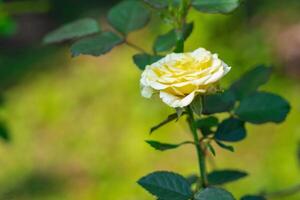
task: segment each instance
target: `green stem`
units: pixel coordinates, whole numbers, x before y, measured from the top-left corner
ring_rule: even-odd
[[[142,48],[132,43],[127,40],[125,40],[125,44],[126,44],[130,47],[142,53],[147,53],[145,52],[147,51]]]
[[[202,149],[198,134],[197,129],[194,124],[195,120],[194,117],[193,112],[190,107],[187,107],[188,117],[189,115],[188,119],[189,125],[192,132],[196,149],[198,160],[199,170],[201,177],[201,183],[203,188],[206,188],[208,184],[206,169],[206,157],[205,153]]]
[[[177,39],[176,44],[175,52],[177,53],[181,53],[184,52],[184,41],[183,34],[182,30],[177,30],[176,33],[176,41]]]

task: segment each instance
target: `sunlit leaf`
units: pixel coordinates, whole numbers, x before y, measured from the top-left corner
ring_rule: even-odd
[[[210,185],[220,185],[235,181],[236,181],[247,176],[248,174],[245,172],[234,170],[217,170],[219,171],[214,171],[208,174],[208,181]]]
[[[122,1],[122,2],[118,4],[109,11],[108,18],[109,23],[117,30],[126,35],[131,32],[139,29],[144,27],[146,25],[150,18],[150,11],[139,1],[130,0],[128,1]]]
[[[99,56],[108,52],[114,47],[119,44],[123,42],[123,41],[124,40],[114,33],[110,32],[104,32],[100,34],[99,34],[79,40],[72,45],[71,47],[71,51],[73,56],[77,56],[81,54],[87,55],[98,56]]]
[[[210,187],[201,190],[195,194],[194,199],[197,200],[235,200],[235,199],[232,195],[232,194],[225,190],[220,188]]]
[[[273,94],[265,92],[257,92],[247,97],[241,101],[239,107],[235,110],[235,114],[242,120],[256,124],[260,124],[268,122],[272,122],[279,123],[285,120],[286,117],[290,110],[290,106],[288,102],[280,96]]]
[[[50,33],[46,35],[44,39],[44,43],[54,43],[81,37],[86,36],[97,33],[101,31],[101,29],[97,21],[91,18],[86,18],[84,19],[80,19],[62,26]]]
[[[231,142],[235,142],[243,140],[246,136],[246,134],[245,123],[242,121],[238,119],[232,117],[227,119],[226,119],[220,123],[216,132],[215,137],[217,140],[222,141]]]
[[[173,172],[159,171],[160,172],[155,172],[148,175],[140,179],[138,182],[140,185],[152,194],[156,196],[161,199],[183,200],[187,200],[191,198],[192,196],[192,191],[191,191],[189,182],[182,176]]]
[[[144,70],[147,65],[150,65],[155,62],[162,58],[162,56],[146,54],[147,53],[142,53],[144,54],[137,54],[133,56],[134,63],[137,65],[139,69]]]
[[[231,85],[230,90],[235,94],[236,98],[240,100],[248,96],[252,93],[256,91],[260,86],[264,84],[269,80],[272,70],[272,68],[261,65],[244,74],[240,79],[236,81]]]
[[[231,12],[237,8],[239,6],[240,0],[192,0],[192,3],[193,7],[202,12],[211,13],[227,13]]]

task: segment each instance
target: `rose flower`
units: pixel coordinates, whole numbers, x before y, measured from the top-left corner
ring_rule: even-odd
[[[228,73],[231,68],[221,60],[219,59],[217,54],[213,54],[203,48],[200,48],[192,52],[186,53],[172,53],[152,64],[147,66],[142,74],[140,82],[141,84],[141,94],[146,98],[150,98],[154,93],[158,93],[163,102],[172,107],[184,107],[189,105],[197,94],[206,94],[215,92],[216,84],[222,77]]]

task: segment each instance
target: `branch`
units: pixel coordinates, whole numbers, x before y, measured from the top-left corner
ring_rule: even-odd
[[[126,44],[130,47],[140,52],[145,53],[147,53],[145,52],[147,51],[142,48],[126,40],[125,39],[125,44]]]

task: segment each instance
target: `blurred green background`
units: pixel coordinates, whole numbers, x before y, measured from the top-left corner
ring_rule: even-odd
[[[3,131],[9,132],[10,141],[0,143],[0,200],[87,200],[91,199],[124,200],[147,200],[154,199],[136,184],[136,180],[147,173],[157,170],[172,170],[187,175],[197,172],[196,157],[193,147],[187,146],[171,151],[160,153],[147,146],[143,141],[150,138],[168,142],[177,142],[191,137],[183,120],[161,128],[152,136],[148,136],[149,128],[162,120],[173,111],[157,100],[148,100],[141,97],[139,89],[139,79],[141,72],[134,66],[131,57],[136,51],[126,46],[119,46],[107,55],[100,57],[83,56],[72,59],[67,45],[53,46],[42,46],[41,41],[43,35],[63,23],[85,16],[95,17],[105,24],[105,15],[110,7],[118,1],[52,0],[54,1],[38,1],[39,5],[37,10],[28,8],[21,12],[9,13],[0,8],[0,86],[2,98],[0,112],[0,120]],[[256,193],[263,190],[270,192],[286,188],[299,183],[300,177],[300,168],[297,159],[297,145],[300,138],[299,112],[300,86],[300,4],[298,0],[248,0],[236,11],[231,15],[205,15],[192,11],[189,16],[189,21],[195,21],[195,30],[187,42],[186,50],[190,51],[201,46],[218,53],[220,57],[232,66],[232,70],[222,83],[224,87],[240,76],[245,71],[258,64],[273,64],[275,71],[271,81],[262,89],[281,94],[291,102],[292,110],[285,123],[279,125],[269,124],[261,126],[246,125],[249,131],[247,139],[236,145],[236,153],[231,153],[218,150],[214,163],[218,169],[227,168],[241,169],[249,172],[251,176],[226,186],[237,198],[246,193]],[[129,40],[149,50],[155,37],[171,28],[162,24],[155,12],[148,28],[132,33]],[[296,194],[280,200],[300,200],[300,194]],[[7,3],[16,2],[1,0],[0,7]]]

